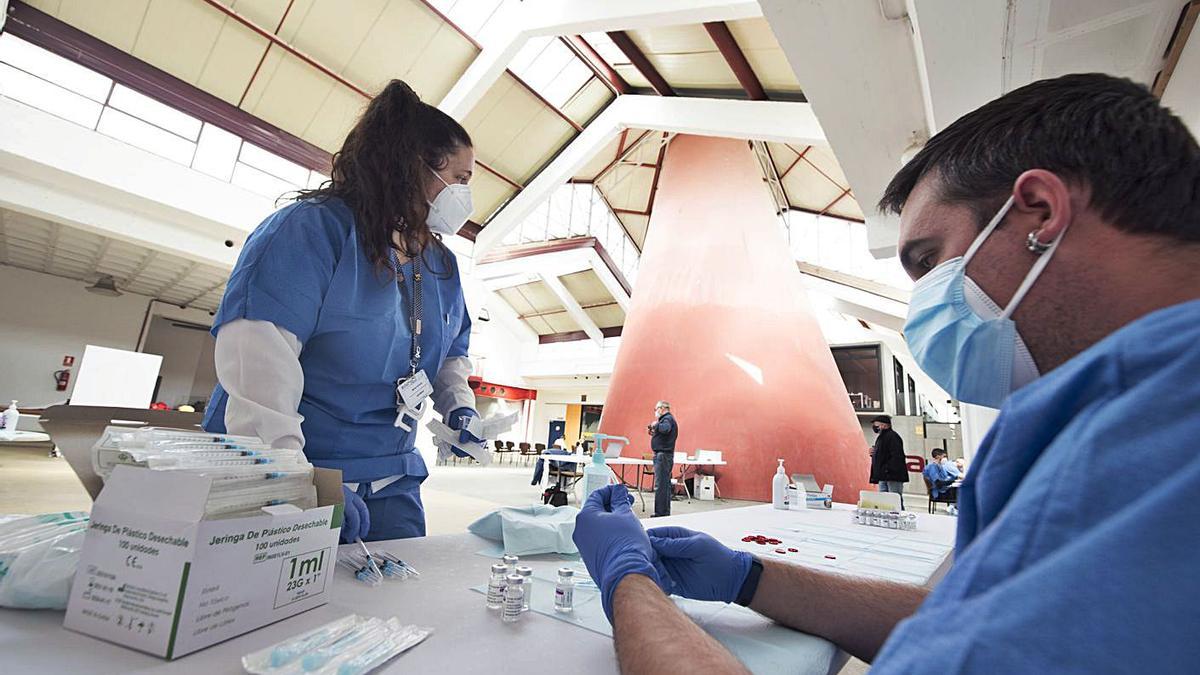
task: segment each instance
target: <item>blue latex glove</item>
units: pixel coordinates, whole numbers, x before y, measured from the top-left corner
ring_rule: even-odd
[[[343,485],[344,501],[344,520],[341,530],[340,538],[342,543],[352,543],[358,538],[366,539],[370,528],[370,517],[368,509],[363,498]]]
[[[656,557],[645,530],[631,509],[632,498],[624,485],[617,484],[597,489],[590,496],[577,516],[573,539],[590,574],[600,590],[604,610],[611,624],[613,617],[612,598],[619,581],[629,574],[644,574],[667,592],[670,585],[665,569],[656,566]]]
[[[736,600],[750,570],[753,558],[748,552],[731,550],[709,535],[674,526],[650,528],[647,532],[653,548],[673,582],[671,592],[679,596],[696,600],[732,602]]]
[[[484,439],[476,437],[465,428],[470,420],[479,417],[478,413],[473,409],[466,407],[462,407],[451,412],[448,416],[449,420],[447,425],[453,430],[460,431],[459,436],[459,442],[464,443],[483,443]],[[458,457],[468,457],[469,454],[452,445],[451,449]]]

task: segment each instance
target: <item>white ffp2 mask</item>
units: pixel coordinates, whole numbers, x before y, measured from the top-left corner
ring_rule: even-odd
[[[461,229],[473,211],[473,205],[470,187],[459,183],[453,184],[447,183],[437,172],[429,169],[445,186],[429,205],[429,210],[426,222],[432,232],[448,235],[454,235]]]

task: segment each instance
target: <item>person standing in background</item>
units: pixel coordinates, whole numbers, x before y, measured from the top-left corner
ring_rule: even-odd
[[[669,516],[671,504],[671,479],[673,470],[675,446],[678,433],[678,425],[670,410],[670,404],[665,401],[658,401],[655,408],[656,420],[646,427],[651,439],[651,448],[654,454],[654,465],[655,507],[653,517]]]
[[[903,488],[908,479],[903,440],[891,427],[891,418],[887,415],[878,415],[871,420],[873,430],[878,436],[871,454],[872,458],[870,478],[870,482],[878,484],[880,492],[892,492],[900,495],[901,507],[903,511]]]

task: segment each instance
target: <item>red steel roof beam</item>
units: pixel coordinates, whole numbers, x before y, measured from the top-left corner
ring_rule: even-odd
[[[654,91],[660,96],[675,96],[676,93],[627,33],[623,31],[610,31],[607,35],[638,71],[650,84]]]
[[[581,35],[559,37],[594,73],[599,78],[617,95],[630,93],[630,86],[624,79]]]
[[[750,100],[767,100],[767,96],[759,80],[745,56],[725,22],[704,22],[704,27],[722,55]]]

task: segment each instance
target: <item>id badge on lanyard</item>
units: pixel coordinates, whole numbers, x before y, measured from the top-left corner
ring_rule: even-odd
[[[433,387],[424,371],[419,369],[415,374],[397,381],[396,391],[397,409],[398,414],[394,425],[407,431],[413,430],[405,418],[412,418],[413,423],[417,422],[422,417],[426,400],[433,392]]]
[[[409,325],[412,338],[410,353],[410,374],[398,380],[396,384],[396,396],[397,416],[393,426],[412,432],[411,425],[419,420],[423,414],[426,400],[433,392],[433,387],[424,370],[419,369],[421,354],[420,340],[422,332],[422,280],[420,255],[413,260],[413,299],[410,305]],[[403,274],[397,266],[398,282],[403,290],[405,286]],[[412,418],[411,423],[405,418]]]

